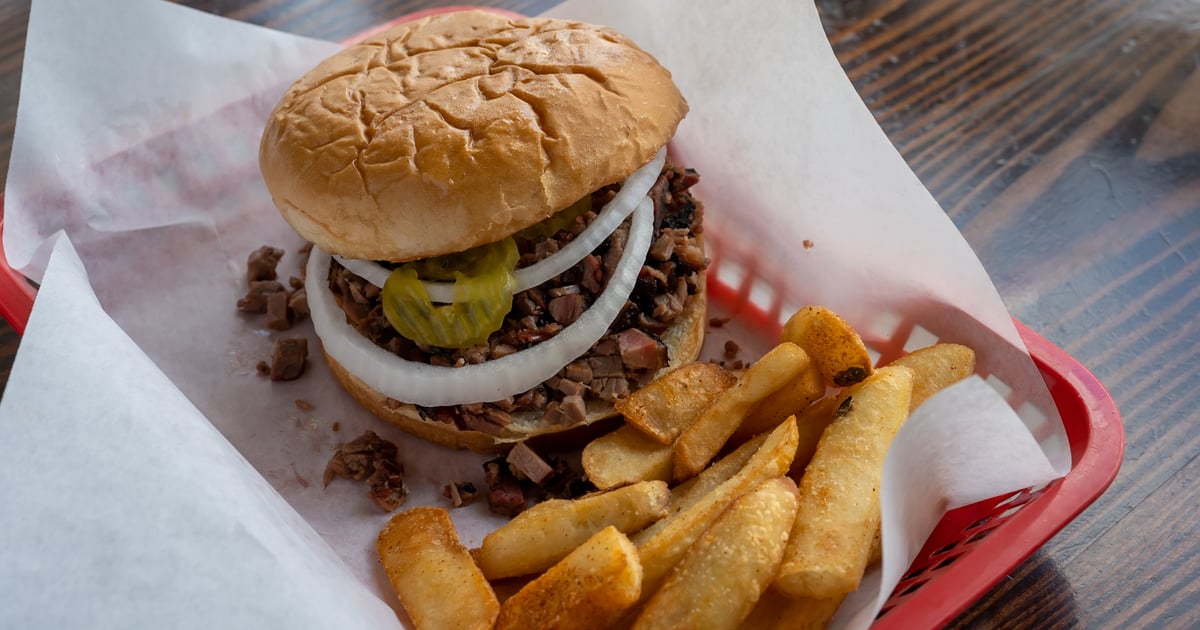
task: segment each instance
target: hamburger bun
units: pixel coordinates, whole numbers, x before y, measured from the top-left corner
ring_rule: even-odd
[[[394,27],[333,55],[292,85],[271,114],[260,144],[260,169],[276,205],[297,233],[324,251],[350,258],[399,262],[451,253],[504,238],[565,208],[602,186],[620,181],[648,161],[673,136],[688,107],[666,69],[627,38],[607,28],[574,22],[533,18],[513,20],[482,10],[440,14]]]

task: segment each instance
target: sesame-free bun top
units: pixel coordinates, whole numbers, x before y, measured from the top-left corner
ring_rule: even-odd
[[[266,185],[283,216],[301,236],[328,252],[351,258],[398,262],[455,252],[503,238],[562,210],[601,186],[620,181],[649,160],[674,134],[688,107],[665,68],[623,35],[603,27],[567,21],[531,18],[514,20],[484,11],[459,11],[402,24],[340,51],[294,83],[271,114],[260,144],[260,166]]]

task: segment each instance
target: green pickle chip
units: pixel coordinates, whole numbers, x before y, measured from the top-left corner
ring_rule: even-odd
[[[489,335],[500,328],[511,307],[516,283],[515,271],[519,256],[515,240],[511,237],[498,242],[477,247],[465,252],[404,264],[392,271],[383,287],[382,302],[384,313],[391,325],[403,336],[419,343],[446,348],[462,348],[485,343]],[[454,303],[434,306],[422,281],[454,281]]]

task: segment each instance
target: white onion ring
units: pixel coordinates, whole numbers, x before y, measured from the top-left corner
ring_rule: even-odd
[[[562,367],[582,355],[602,337],[621,310],[633,289],[653,238],[653,201],[647,196],[637,205],[624,251],[604,290],[578,320],[563,329],[556,335],[531,347],[501,358],[461,367],[441,367],[403,359],[374,344],[351,326],[327,286],[331,256],[316,248],[311,251],[306,272],[306,289],[314,328],[328,354],[347,370],[373,389],[396,400],[423,406],[439,406],[496,401],[528,391],[557,373]]]
[[[651,161],[634,172],[624,181],[619,191],[584,230],[559,251],[527,267],[516,270],[516,293],[535,287],[565,272],[606,240],[633,211],[641,199],[645,197],[658,178],[665,161],[666,151],[664,146]],[[350,259],[333,256],[343,267],[379,288],[383,287],[391,271],[373,261]],[[453,282],[425,282],[424,285],[432,302],[439,303],[453,303]]]

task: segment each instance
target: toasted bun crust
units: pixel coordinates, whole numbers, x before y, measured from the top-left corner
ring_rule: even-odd
[[[542,220],[604,185],[620,181],[646,162],[673,136],[688,107],[665,68],[624,36],[603,27],[551,19],[509,19],[484,11],[463,11],[432,16],[382,32],[327,59],[290,87],[270,117],[260,144],[260,169],[278,209],[300,235],[327,252],[358,259],[402,261],[450,253],[500,239]]]
[[[585,430],[587,426],[617,414],[612,405],[600,400],[587,400],[587,418],[581,425],[543,425],[540,412],[513,413],[514,419],[506,435],[494,435],[478,431],[458,429],[455,425],[423,420],[414,405],[399,403],[372,389],[346,370],[326,353],[323,353],[335,377],[354,399],[380,418],[397,425],[403,430],[428,441],[458,449],[468,449],[482,453],[494,453],[505,452],[517,442],[529,438],[537,438],[546,443],[556,444],[570,440],[569,433]],[[668,349],[668,365],[663,371],[668,371],[697,358],[703,344],[707,323],[706,293],[703,289],[690,300],[685,310],[661,338]],[[704,280],[701,276],[700,286],[704,287]]]

